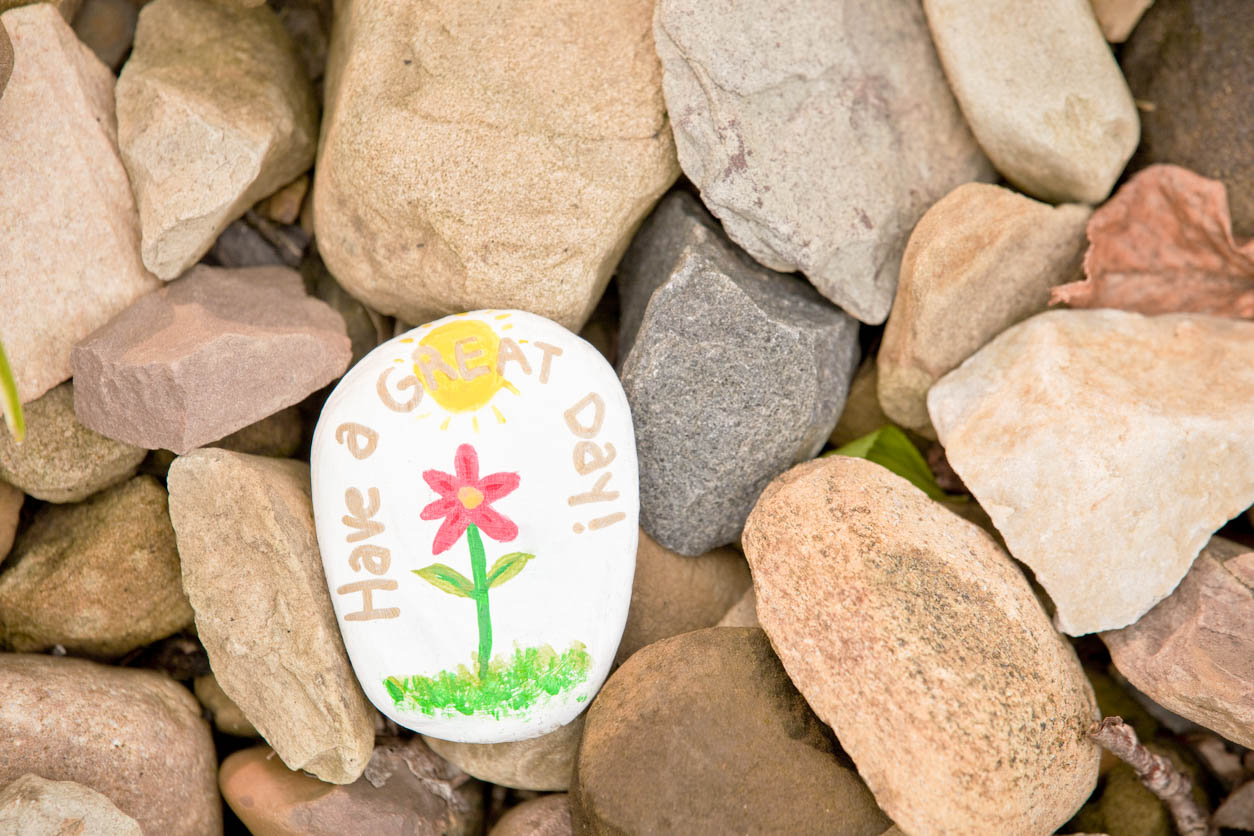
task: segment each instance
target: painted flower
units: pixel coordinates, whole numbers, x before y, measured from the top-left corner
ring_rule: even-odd
[[[457,449],[454,462],[455,475],[432,469],[422,473],[424,481],[441,497],[423,508],[419,517],[427,521],[444,518],[433,542],[433,554],[439,554],[450,548],[472,524],[485,534],[499,542],[508,542],[519,534],[516,524],[491,507],[491,503],[514,491],[519,485],[518,473],[500,472],[480,477],[478,455],[470,444],[462,444]]]

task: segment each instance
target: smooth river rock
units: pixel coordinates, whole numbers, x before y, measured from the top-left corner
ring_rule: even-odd
[[[1085,734],[1098,715],[1094,694],[1069,643],[1054,630],[1021,571],[985,531],[955,515],[903,479],[871,461],[835,455],[796,467],[768,486],[745,527],[744,546],[754,578],[758,617],[790,678],[821,719],[831,726],[883,810],[908,833],[1047,836],[1068,820],[1091,794],[1098,775],[1099,749]]]
[[[574,836],[568,795],[562,793],[543,796],[527,801],[509,810],[491,830],[487,836]]]
[[[987,512],[1015,558],[1028,565],[1057,607],[1056,624],[1071,635],[1121,628],[1137,620],[1174,589],[1215,530],[1254,503],[1254,441],[1245,429],[1254,418],[1254,324],[1190,313],[1152,317],[1112,310],[1057,310],[1041,314],[1010,328],[933,386],[928,396],[929,412],[951,466]]]
[[[542,792],[565,791],[569,789],[573,774],[575,759],[584,728],[586,713],[555,730],[540,736],[517,741],[498,743],[460,743],[424,736],[424,740],[434,752],[476,778],[502,786]]]
[[[142,836],[142,831],[135,819],[121,812],[109,798],[90,788],[71,781],[50,781],[33,774],[26,774],[0,790],[0,832],[17,836]]]
[[[20,513],[25,500],[25,494],[20,490],[0,480],[0,562],[4,559],[11,549],[20,521]]]

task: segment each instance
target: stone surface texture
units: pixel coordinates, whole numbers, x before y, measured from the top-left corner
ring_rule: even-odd
[[[116,72],[131,49],[137,23],[138,5],[130,0],[84,0],[83,6],[73,20],[73,28],[78,38],[94,52],[101,61]]]
[[[1141,17],[1155,0],[1090,0],[1095,15],[1106,39],[1113,43],[1122,43],[1127,39]]]
[[[508,811],[489,832],[488,836],[574,836],[568,796],[563,793],[557,793],[526,801]]]
[[[271,267],[228,270],[201,265],[154,294],[147,295],[74,348],[73,360],[76,378],[75,409],[81,422],[107,436],[151,449],[166,448],[179,454],[214,441],[296,403],[340,376],[349,363],[350,345],[342,318],[322,302],[305,295],[301,278],[293,269]]]
[[[22,491],[0,480],[0,562],[8,555],[13,543],[20,520],[20,513],[25,500],[25,495]]]
[[[728,609],[716,626],[723,627],[761,627],[757,617],[756,606],[756,596],[753,588],[751,585],[736,603]]]
[[[1071,635],[1121,628],[1135,621],[1174,589],[1215,530],[1254,503],[1254,450],[1244,429],[1254,417],[1254,324],[1189,313],[1151,317],[1111,310],[1060,310],[1043,313],[1007,330],[934,385],[928,396],[929,412],[951,466],[989,515],[1015,558],[1028,565],[1057,606],[1056,624]]]
[[[499,743],[466,743],[447,741],[423,735],[423,739],[434,752],[472,776],[491,783],[525,790],[565,792],[570,787],[577,750],[584,730],[585,714],[547,734],[524,740]]]
[[[109,798],[83,785],[70,781],[51,781],[27,773],[0,790],[0,831],[15,836],[134,836],[142,836],[142,831],[135,819],[121,812]]]
[[[1215,811],[1212,822],[1217,826],[1249,831],[1254,829],[1254,781],[1250,781],[1239,787],[1231,793]]]
[[[593,5],[574,0],[511,0],[505,4],[458,0],[419,4],[408,0],[354,0],[337,7],[327,74],[327,102],[314,191],[314,216],[320,253],[344,288],[372,308],[417,324],[447,313],[483,308],[516,308],[540,314],[576,331],[591,313],[637,224],[680,173],[660,88],[660,70],[650,31],[653,0],[621,0]]]
[[[768,486],[745,527],[744,546],[754,577],[758,617],[789,676],[821,719],[833,729],[882,809],[908,833],[1047,836],[1068,820],[1091,794],[1097,780],[1099,749],[1085,734],[1098,715],[1094,694],[1069,643],[1054,630],[1020,570],[985,531],[948,511],[902,478],[868,460],[834,456],[795,467]]]
[[[12,44],[2,19],[0,19],[0,95],[2,95],[13,70],[14,55]]]
[[[56,10],[67,23],[72,22],[81,8],[82,0],[0,0],[0,13],[15,8],[37,4],[42,5],[47,5]]]
[[[240,708],[225,693],[212,674],[195,677],[193,688],[195,695],[208,712],[216,729],[223,733],[241,737],[260,737],[259,733]]]
[[[307,770],[324,781],[345,785],[359,779],[370,755],[374,739],[372,713],[350,666],[337,629],[314,533],[308,466],[300,462],[253,456],[210,448],[179,457],[169,469],[170,509],[182,562],[184,586],[196,615],[196,625],[219,685],[291,768]]]

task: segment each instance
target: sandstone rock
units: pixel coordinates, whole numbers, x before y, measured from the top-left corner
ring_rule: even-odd
[[[770,269],[802,271],[821,292],[864,322],[882,323],[892,303],[900,258],[911,228],[929,205],[964,181],[991,178],[991,170],[963,120],[943,75],[922,14],[916,3],[807,2],[783,8],[768,0],[710,5],[699,0],[662,0],[656,9],[654,34],[662,63],[665,94],[681,165],[732,239]]]
[[[867,460],[833,456],[796,467],[768,486],[746,525],[743,544],[754,576],[758,616],[788,674],[820,718],[832,727],[885,812],[908,833],[1050,834],[1070,818],[1090,794],[1096,782],[1100,750],[1085,734],[1098,713],[1093,694],[1071,646],[1055,632],[1019,569],[984,531],[953,515],[903,479]]]
[[[295,405],[281,410],[254,423],[244,427],[208,445],[214,447],[241,453],[282,458],[292,456],[299,449],[302,438],[302,428],[300,410]]]
[[[8,433],[0,433],[0,476],[36,498],[57,503],[78,502],[103,489],[124,481],[133,475],[146,454],[144,449],[100,435],[79,422],[74,411],[74,388],[70,381],[52,389],[24,407],[27,425],[27,437],[18,445]]]
[[[354,782],[365,768],[373,743],[372,714],[349,665],[336,625],[315,539],[307,465],[294,461],[265,458],[206,448],[178,458],[169,470],[170,510],[182,562],[184,586],[196,615],[196,626],[219,684],[290,768],[307,770],[325,781],[343,784]]]
[[[20,512],[25,500],[25,493],[7,483],[0,481],[0,562],[1,564],[12,546],[20,519]]]
[[[73,21],[73,28],[79,39],[91,49],[102,62],[116,71],[130,50],[135,32],[138,14],[137,5],[131,0],[84,0],[83,6]]]
[[[574,836],[568,795],[562,793],[545,796],[527,801],[513,808],[493,827],[487,836]]]
[[[620,370],[636,429],[640,466],[642,527],[662,546],[691,557],[734,541],[765,483],[791,465],[814,456],[833,430],[858,358],[857,324],[799,279],[772,273],[746,260],[718,231],[690,197],[676,195],[656,214],[633,245],[633,254],[620,274],[625,318],[621,339],[632,348]],[[639,327],[632,332],[632,318],[644,293],[651,293]],[[729,358],[734,358],[735,372],[728,373]]]
[[[131,817],[121,812],[109,798],[85,786],[69,781],[50,781],[33,774],[25,774],[0,791],[0,831],[18,836],[75,836],[142,836],[139,824]]]
[[[1002,175],[1025,192],[1049,202],[1097,203],[1105,199],[1137,146],[1139,134],[1138,114],[1130,93],[1093,14],[1089,0],[1046,0],[1025,5],[1006,0],[924,0],[923,5],[947,78],[979,143]]]
[[[296,224],[299,220],[302,206],[310,185],[310,176],[302,175],[258,203],[256,207],[257,211],[274,222],[282,224]]]
[[[306,259],[300,268],[309,292],[339,313],[344,320],[351,343],[352,355],[349,366],[354,366],[373,349],[393,336],[392,330],[393,320],[367,307],[346,291],[329,272],[321,259],[315,255]]]
[[[570,802],[576,832],[583,834],[646,833],[726,834],[731,833],[831,833],[843,836],[876,836],[890,824],[855,773],[841,764],[829,733],[789,682],[764,634],[756,629],[709,628],[662,640],[633,655],[611,678],[589,711]]]
[[[311,87],[289,37],[276,15],[262,3],[252,10],[235,9],[211,0],[156,0],[143,7],[135,35],[134,49],[117,83],[117,112],[120,149],[136,196],[142,227],[142,253],[145,266],[165,280],[177,278],[209,250],[220,233],[254,204],[306,171],[313,162],[317,139],[317,108]]]
[[[193,696],[167,676],[149,671],[105,666],[78,659],[7,653],[0,655],[0,739],[4,740],[4,755],[0,757],[0,786],[31,772],[51,781],[75,781],[106,796],[125,814],[137,820],[144,833],[174,836],[211,836],[222,831],[221,808],[215,785],[217,764],[211,735]]]
[[[81,7],[83,0],[0,0],[0,13],[16,8],[35,4],[48,5],[55,9],[67,23],[71,23],[75,18]]]
[[[254,836],[348,836],[370,834],[393,836],[471,836],[482,831],[482,791],[460,771],[437,758],[417,739],[382,738],[375,749],[364,776],[348,785],[336,786],[288,769],[269,747],[256,747],[232,753],[222,764],[219,781],[225,800]]]
[[[529,790],[566,792],[570,786],[577,751],[584,727],[586,713],[578,716],[571,722],[547,734],[519,741],[481,744],[452,742],[424,736],[425,741],[433,751],[472,776],[497,785]]]
[[[1106,39],[1113,43],[1121,43],[1125,41],[1141,17],[1155,0],[1090,0],[1095,15]]]
[[[0,320],[0,338],[15,375],[20,399],[27,403],[71,376],[71,347],[160,282],[143,268],[139,251],[139,227],[131,189],[117,150],[112,73],[82,44],[51,4],[41,3],[4,12],[2,24],[11,39],[16,65],[0,100],[0,219],[0,296],[4,301],[4,315]],[[32,149],[39,149],[37,166],[32,165]]]
[[[105,435],[151,449],[165,448],[180,453],[221,438],[297,402],[343,374],[351,354],[342,318],[320,301],[305,296],[300,275],[283,267],[230,270],[199,266],[182,279],[139,301],[74,348],[75,408],[80,421]]]
[[[904,255],[897,293],[877,358],[879,400],[885,413],[901,426],[929,436],[935,435],[927,413],[926,394],[932,384],[1009,326],[1047,308],[1051,287],[1083,277],[1080,269],[1086,246],[1085,227],[1092,210],[1074,203],[1055,208],[994,185],[973,183],[960,186],[928,210],[912,233]]]
[[[212,674],[196,677],[194,684],[194,692],[197,698],[209,713],[212,718],[214,726],[222,733],[243,737],[256,737],[260,736],[256,729],[240,709],[225,693]]]
[[[636,225],[679,173],[660,88],[660,70],[650,34],[651,0],[623,0],[592,6],[577,0],[511,0],[506,5],[461,0],[356,2],[337,7],[327,77],[327,106],[314,191],[314,214],[319,250],[334,275],[355,297],[376,310],[419,324],[443,314],[480,308],[516,308],[547,316],[576,331],[594,308]]]
[[[1121,60],[1127,82],[1136,98],[1154,105],[1142,114],[1142,142],[1131,167],[1138,168],[1157,162],[1174,163],[1223,182],[1227,187],[1234,228],[1239,237],[1254,237],[1254,113],[1249,106],[1247,88],[1254,69],[1254,5],[1240,0],[1158,0],[1146,13],[1123,49]]]
[[[1010,553],[1029,566],[1055,603],[1059,628],[1073,635],[1125,627],[1173,590],[1213,532],[1254,502],[1254,448],[1247,442],[1246,422],[1254,419],[1254,324],[1190,314],[1150,317],[1110,310],[1059,310],[1038,315],[1007,330],[932,387],[928,397],[929,412],[951,464],[1005,538]]]
[[[877,389],[878,385],[877,363],[875,355],[865,358],[852,379],[844,407],[828,441],[834,447],[839,447],[875,431],[890,423],[879,402]]]
[[[725,613],[716,626],[723,627],[755,627],[760,628],[760,623],[757,617],[756,602],[756,595],[751,585],[738,601]]]
[[[14,55],[11,41],[2,20],[0,20],[0,95],[2,95],[12,72]]]
[[[1231,793],[1215,811],[1212,820],[1217,827],[1231,828],[1249,831],[1254,829],[1254,781],[1250,781],[1239,787]]]

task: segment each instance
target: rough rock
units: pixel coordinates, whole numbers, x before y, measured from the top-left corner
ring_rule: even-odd
[[[222,231],[257,202],[304,173],[314,160],[317,138],[317,107],[311,86],[288,34],[274,12],[263,4],[247,11],[209,0],[154,0],[140,12],[133,50],[117,82],[117,113],[120,150],[136,196],[142,228],[142,257],[147,268],[166,281],[178,277],[209,250]]]
[[[288,769],[269,747],[256,747],[236,752],[224,760],[218,777],[223,797],[254,836],[350,836],[354,834],[386,834],[390,836],[469,836],[482,832],[482,790],[468,777],[436,756],[418,739],[381,738],[363,777],[340,787]]]
[[[1048,307],[1051,287],[1080,278],[1086,244],[1085,227],[1092,210],[1075,204],[1052,207],[998,186],[974,182],[957,188],[927,211],[912,233],[903,258],[900,281],[877,358],[879,401],[886,415],[901,426],[934,437],[926,405],[926,392],[937,380],[1006,328]]]
[[[489,832],[488,836],[574,836],[568,796],[562,792],[526,801],[510,810]]]
[[[890,824],[856,774],[842,763],[830,734],[790,683],[761,630],[740,628],[709,628],[665,639],[634,654],[609,680],[589,710],[570,801],[576,831],[582,834],[653,833],[719,834],[736,833],[832,833],[841,836],[877,836]]]
[[[1015,557],[1028,565],[1057,606],[1059,628],[1073,635],[1125,627],[1174,590],[1214,531],[1254,503],[1254,451],[1244,427],[1254,418],[1254,324],[1192,314],[1151,317],[1111,310],[1060,310],[1043,313],[1007,330],[934,385],[928,396],[929,412],[951,465],[991,518]]]
[[[575,720],[547,734],[524,740],[500,743],[464,743],[441,740],[427,736],[422,737],[432,750],[470,775],[493,784],[527,790],[565,792],[570,786],[576,754],[583,731],[586,714],[581,714]]]
[[[25,774],[0,791],[0,831],[18,836],[76,836],[142,836],[139,824],[131,817],[121,812],[109,798],[83,785],[70,781],[50,781],[33,774]]]
[[[374,309],[419,324],[444,314],[481,308],[516,308],[543,315],[577,331],[595,306],[636,226],[680,172],[660,90],[660,70],[650,31],[653,0],[623,0],[593,5],[576,0],[511,0],[505,4],[460,0],[421,4],[406,0],[355,0],[337,7],[327,74],[328,98],[314,192],[314,215],[319,250],[333,274],[349,292]]]
[[[13,68],[14,54],[11,41],[2,20],[0,20],[0,95],[2,95],[10,77]]]
[[[1212,821],[1216,826],[1250,831],[1254,829],[1254,781],[1250,781],[1239,787],[1231,793],[1215,811]]]
[[[1093,692],[1070,645],[1054,630],[1019,569],[984,530],[953,515],[903,479],[867,460],[836,456],[803,464],[769,485],[745,526],[744,546],[754,578],[758,617],[790,677],[821,719],[832,727],[884,811],[908,833],[1050,834],[1070,818],[1092,792],[1097,778],[1099,749],[1085,734],[1098,714]]]
[[[138,13],[137,4],[129,0],[84,0],[83,6],[72,22],[77,37],[92,50],[101,61],[116,72],[131,49],[136,28]]]
[[[259,733],[243,712],[225,693],[212,673],[194,678],[194,692],[197,698],[209,713],[216,729],[223,733],[243,737],[259,737]]]
[[[8,554],[12,546],[20,520],[20,512],[25,500],[25,494],[20,490],[0,480],[0,564]]]
[[[75,781],[106,796],[125,814],[137,820],[144,833],[168,836],[204,836],[222,832],[221,805],[215,785],[217,763],[212,739],[197,702],[187,690],[162,673],[107,666],[72,658],[0,653],[0,738],[6,742],[0,761],[0,786],[31,772],[51,781]]]
[[[213,442],[210,446],[241,453],[274,457],[290,457],[299,449],[302,438],[302,428],[300,410],[295,405],[279,411]]]
[[[356,365],[363,357],[380,344],[392,337],[393,320],[367,307],[346,291],[329,272],[320,257],[312,256],[302,264],[301,269],[308,291],[340,314],[345,323],[352,349],[350,367]]]
[[[1120,673],[1155,702],[1246,747],[1254,747],[1254,695],[1249,687],[1254,678],[1254,551],[1216,536],[1203,550],[1175,591],[1129,627],[1101,634]]]
[[[60,16],[68,23],[72,22],[79,11],[83,0],[0,0],[0,13],[19,7],[37,4],[50,6],[59,12]]]
[[[652,291],[638,329],[625,320],[621,339],[632,346],[620,370],[635,424],[640,465],[641,525],[659,544],[692,557],[735,541],[762,488],[781,471],[818,453],[837,422],[858,357],[857,323],[797,278],[776,274],[744,259],[689,197],[672,197],[632,245],[642,261],[619,272],[626,317],[639,308],[637,296]]]
[[[1151,103],[1154,109],[1142,113],[1142,141],[1131,167],[1138,168],[1157,162],[1175,163],[1227,185],[1234,227],[1239,237],[1254,237],[1254,111],[1249,107],[1248,88],[1254,69],[1254,5],[1240,0],[1158,0],[1146,13],[1124,47],[1120,62],[1135,98]]]
[[[133,475],[146,454],[144,449],[100,435],[79,422],[74,411],[74,390],[72,382],[65,382],[24,406],[27,426],[26,439],[18,445],[8,433],[0,433],[0,478],[7,480],[28,494],[42,500],[59,503],[78,502],[101,490],[124,481]]]
[[[311,183],[309,175],[302,175],[257,204],[254,208],[262,215],[277,223],[289,225],[298,223],[303,203]]]
[[[1114,43],[1122,43],[1127,39],[1141,17],[1155,0],[1090,0],[1093,11],[1107,41]]]
[[[865,323],[882,323],[892,303],[900,259],[909,232],[926,208],[957,185],[975,179],[991,179],[992,172],[961,115],[943,75],[922,14],[916,3],[805,2],[782,7],[770,0],[710,5],[699,0],[661,0],[656,10],[654,34],[663,69],[663,85],[681,165],[711,211],[722,220],[728,235],[762,264],[779,271],[801,270],[822,293]]]
[[[723,627],[761,627],[757,617],[756,606],[756,596],[753,588],[751,585],[733,606],[727,610],[716,626]]]
[[[259,457],[212,448],[195,451],[176,460],[169,471],[170,509],[183,569],[183,582],[195,614],[197,628],[219,685],[291,769],[303,769],[326,781],[341,784],[355,782],[367,764],[373,743],[373,716],[351,669],[335,621],[315,537],[308,466],[300,462]]]
[[[0,221],[0,297],[5,300],[0,333],[23,402],[29,402],[71,376],[70,348],[136,299],[160,285],[141,263],[139,223],[127,175],[118,155],[112,73],[77,38],[51,4],[41,3],[4,12],[2,24],[13,44],[15,65],[0,102]],[[31,164],[31,149],[39,149],[38,167]]]
[[[1133,99],[1087,0],[1043,0],[1025,5],[1006,0],[924,0],[923,4],[940,58],[951,86],[978,141],[1000,173],[1015,186],[1040,199],[1055,202],[1099,203],[1107,196],[1138,144],[1139,122]]]
[[[74,348],[75,408],[80,421],[104,435],[151,449],[165,448],[179,453],[215,441],[297,402],[343,374],[351,355],[343,320],[325,304],[304,294],[303,283],[296,271],[274,267],[228,270],[198,265],[183,278],[138,301]]]
[[[877,362],[875,356],[869,356],[863,360],[853,378],[849,388],[849,392],[839,419],[829,438],[829,443],[834,447],[839,447],[877,430],[891,422],[879,404]]]

